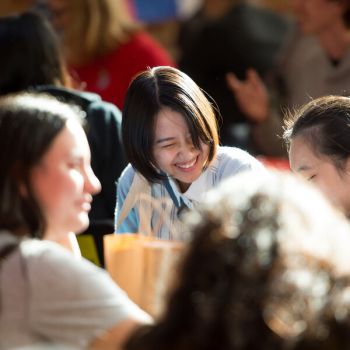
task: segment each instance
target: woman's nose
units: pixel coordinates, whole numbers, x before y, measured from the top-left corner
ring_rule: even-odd
[[[85,188],[87,192],[93,195],[99,193],[101,190],[101,184],[99,180],[96,176],[90,166],[86,173],[85,184]]]
[[[196,149],[195,148],[192,141],[187,141],[182,143],[179,149],[179,153],[183,155],[187,155],[187,154],[192,152]]]

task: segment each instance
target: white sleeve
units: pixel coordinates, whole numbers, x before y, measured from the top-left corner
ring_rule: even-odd
[[[132,319],[142,322],[150,322],[150,317],[134,304],[127,296],[113,281],[106,272],[84,259],[77,259],[69,252],[52,242],[37,242],[35,250],[30,243],[26,250],[27,270],[30,288],[30,296],[29,311],[30,323],[34,331],[44,337],[54,341],[85,347],[95,338],[119,323],[127,319]],[[38,243],[40,247],[38,255]]]
[[[244,171],[253,171],[259,173],[266,173],[266,169],[262,163],[254,157],[247,152],[241,149],[232,147],[221,147],[219,166],[218,174],[221,181],[233,175],[235,175]]]

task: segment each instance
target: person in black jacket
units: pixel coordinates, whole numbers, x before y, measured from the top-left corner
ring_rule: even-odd
[[[26,12],[21,14],[0,18],[0,46],[4,54],[0,55],[0,95],[27,90],[45,92],[64,102],[78,106],[85,112],[88,123],[87,130],[88,141],[91,149],[92,167],[102,186],[101,192],[94,197],[90,214],[90,226],[86,232],[98,235],[106,233],[112,233],[114,229],[113,223],[116,194],[116,182],[127,163],[125,159],[121,141],[120,127],[121,123],[121,112],[115,105],[102,101],[98,95],[73,89],[70,78],[61,55],[56,35],[48,22],[41,16],[33,12]],[[100,260],[103,258],[100,250]]]

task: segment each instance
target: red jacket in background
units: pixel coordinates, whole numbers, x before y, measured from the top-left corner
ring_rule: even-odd
[[[75,66],[71,67],[73,78],[81,84],[84,90],[96,93],[100,95],[104,101],[110,102],[122,109],[125,95],[128,87],[133,77],[138,73],[150,67],[159,66],[176,66],[176,64],[167,52],[150,35],[144,32],[137,32],[127,43],[123,44],[113,51],[102,57],[100,57],[91,62],[81,66]]]

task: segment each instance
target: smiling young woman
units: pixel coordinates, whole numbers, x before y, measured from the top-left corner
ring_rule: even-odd
[[[134,206],[120,224],[120,218],[123,207],[135,177],[141,176],[146,183],[147,191],[154,200],[168,198],[173,202],[170,212],[170,223],[178,222],[178,215],[179,204],[188,208],[193,208],[204,199],[206,192],[224,179],[245,170],[264,171],[263,166],[253,157],[243,150],[236,148],[219,146],[219,139],[216,116],[214,108],[198,85],[186,74],[175,68],[163,66],[146,70],[135,77],[128,90],[123,111],[122,128],[124,148],[130,163],[124,171],[118,183],[118,188],[116,214],[116,229],[117,233],[132,232],[138,232],[140,222],[139,217],[142,210],[142,203]],[[158,225],[159,229],[154,234],[162,238],[171,238],[171,233],[166,225]],[[152,230],[156,227],[159,214],[153,211],[149,219]]]

